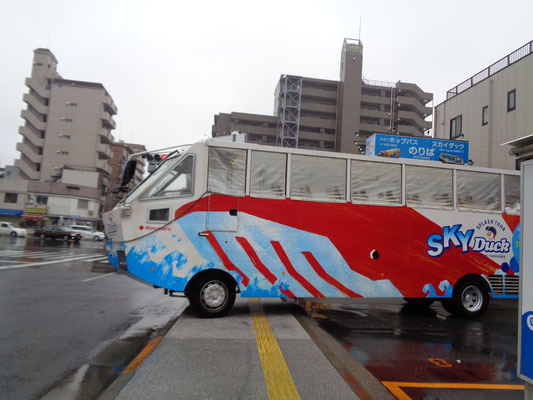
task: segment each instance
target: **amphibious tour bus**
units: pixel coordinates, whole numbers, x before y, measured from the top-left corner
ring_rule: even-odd
[[[428,303],[438,299],[450,313],[470,317],[479,316],[487,309],[489,297],[506,298],[518,296],[520,187],[519,172],[431,162],[317,151],[208,140],[176,149],[111,211],[104,214],[108,259],[119,270],[168,292],[180,292],[189,298],[191,305],[200,315],[208,317],[222,316],[231,309],[237,292],[244,297],[307,297],[320,298],[361,297],[404,298],[409,301]],[[136,167],[136,157],[129,159],[117,191],[124,191]]]

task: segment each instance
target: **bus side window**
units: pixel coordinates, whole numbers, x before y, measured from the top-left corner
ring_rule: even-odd
[[[208,190],[213,193],[244,195],[245,191],[246,165],[246,160],[247,154],[246,150],[211,147],[209,149],[208,172]]]
[[[293,155],[291,162],[291,179],[290,183],[291,189],[291,198],[297,199],[323,201],[341,201],[345,200],[346,187],[346,160],[326,157]]]
[[[401,165],[354,160],[351,161],[351,183],[352,199],[353,203],[374,204],[401,204]]]
[[[257,151],[252,151],[251,162],[251,185],[250,192],[251,196],[264,197],[285,198],[285,181],[286,159],[286,154],[280,153]]]
[[[513,215],[520,215],[520,176],[504,175],[504,182],[505,204],[505,213]]]
[[[420,167],[418,166],[406,165],[406,200],[408,205],[415,206],[442,208],[449,208],[453,207],[452,196],[453,178],[453,174],[452,170],[442,168]]]
[[[459,208],[468,209],[493,211],[497,211],[501,209],[501,179],[499,174],[495,174],[480,172],[465,171],[457,170],[457,199]]]

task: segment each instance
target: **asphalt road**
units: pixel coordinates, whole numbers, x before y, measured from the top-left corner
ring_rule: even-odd
[[[174,312],[169,305],[168,296],[163,296],[162,290],[156,290],[117,273],[101,261],[105,259],[105,245],[101,242],[83,241],[79,243],[71,243],[33,238],[18,238],[0,237],[0,358],[3,362],[0,371],[0,398],[21,400],[40,398],[119,338],[133,326],[141,325],[134,334],[138,337],[147,336],[152,328]],[[160,315],[158,322],[149,320]]]
[[[309,314],[319,321],[319,326],[340,342],[353,358],[359,362],[400,399],[523,399],[523,382],[517,376],[517,342],[518,300],[492,300],[488,310],[480,319],[465,319],[452,316],[444,310],[438,302],[429,307],[412,307],[400,299],[351,299],[343,301],[302,302]]]

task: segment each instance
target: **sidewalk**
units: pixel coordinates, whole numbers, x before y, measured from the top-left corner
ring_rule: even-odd
[[[238,297],[232,311],[226,317],[214,319],[201,319],[187,309],[161,341],[136,372],[125,373],[102,395],[101,399],[131,400],[130,399],[272,399],[280,398],[293,399],[297,398],[308,399],[359,399],[356,395],[290,312],[291,305],[276,299],[249,300]]]

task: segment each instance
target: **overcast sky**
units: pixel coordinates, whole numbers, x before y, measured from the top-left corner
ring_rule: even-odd
[[[97,0],[81,2],[69,0],[25,1],[4,2],[0,27],[2,64],[0,110],[0,166],[11,165],[20,154],[14,148],[21,138],[17,131],[23,123],[19,113],[25,106],[21,96],[28,91],[23,82],[30,73],[34,48],[48,47],[58,59],[58,72],[66,79],[100,82],[106,87],[118,107],[117,128],[113,133],[115,138],[143,144],[152,149],[196,141],[210,134],[215,113],[237,111],[272,115],[275,85],[282,73],[337,80],[343,37],[358,38],[360,17],[363,47],[363,75],[370,80],[411,82],[434,94],[434,106],[444,100],[446,91],[533,39],[532,23],[533,1],[370,1],[315,0],[223,1],[128,1]]]

